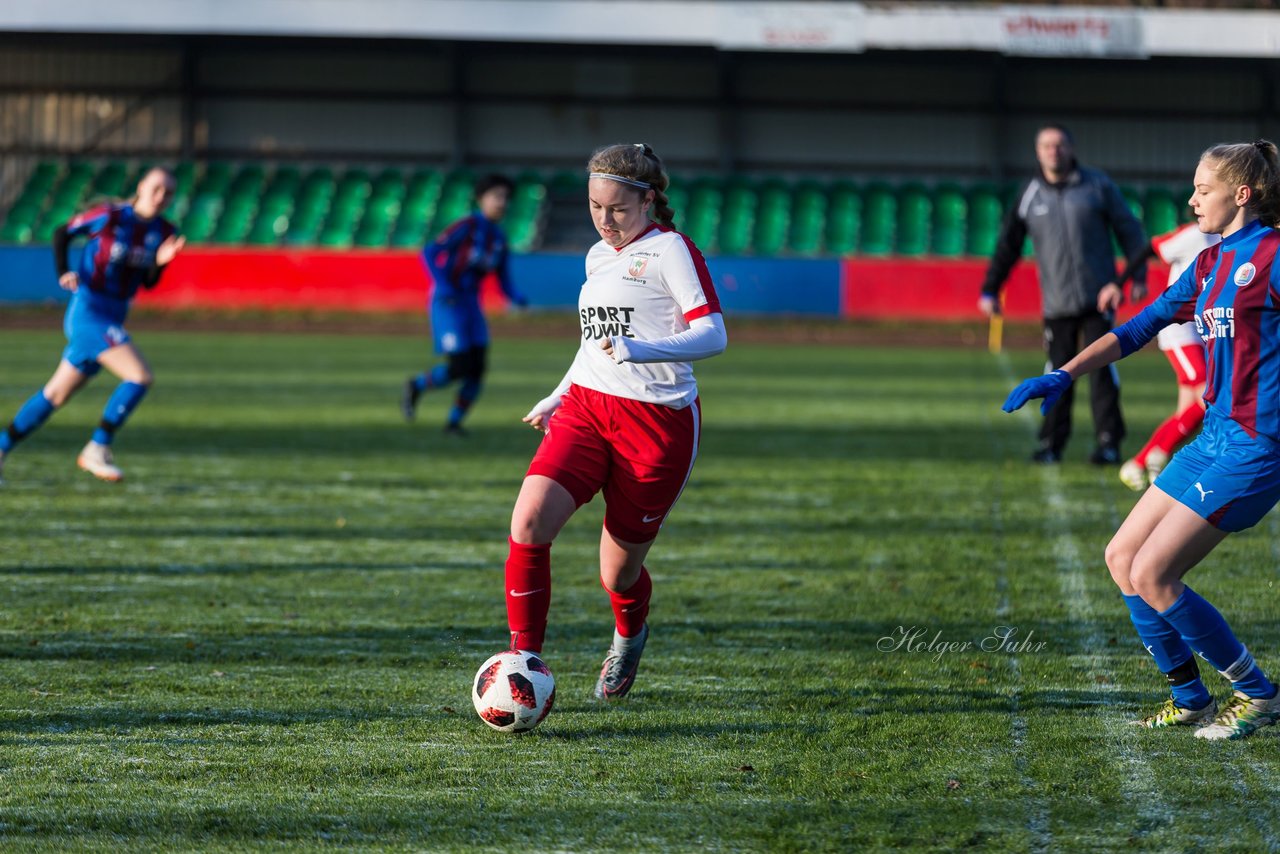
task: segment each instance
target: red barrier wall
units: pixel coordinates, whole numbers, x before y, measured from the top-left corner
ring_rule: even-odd
[[[938,260],[879,259],[848,259],[842,262],[841,281],[841,315],[853,319],[919,319],[941,321],[956,321],[980,317],[977,304],[988,263],[984,259]],[[1006,318],[1025,321],[1041,319],[1041,303],[1037,272],[1034,263],[1024,259],[1016,265],[1004,289]],[[1166,266],[1151,264],[1147,281],[1155,286],[1155,293],[1137,306],[1125,305],[1119,315],[1126,319],[1161,291],[1168,274]]]

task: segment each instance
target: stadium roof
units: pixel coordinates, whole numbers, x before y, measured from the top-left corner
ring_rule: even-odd
[[[765,0],[461,0],[93,0],[63,0],[55,4],[0,0],[0,32],[99,33],[387,38],[443,40],[696,46],[727,50],[807,51],[833,53],[883,49],[980,51],[1020,55],[1134,58],[1157,55],[1177,56],[1280,57],[1280,14],[1270,11],[1026,5],[868,4],[852,2],[769,2]]]

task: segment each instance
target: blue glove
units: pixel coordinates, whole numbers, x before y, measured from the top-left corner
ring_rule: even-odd
[[[1029,400],[1035,398],[1044,398],[1041,407],[1041,414],[1045,416],[1066,389],[1070,387],[1073,381],[1071,376],[1063,370],[1056,370],[1048,374],[1023,380],[1009,395],[1002,407],[1003,411],[1011,413],[1021,408]]]

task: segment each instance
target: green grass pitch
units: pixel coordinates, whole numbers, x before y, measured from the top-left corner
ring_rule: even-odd
[[[703,448],[692,481],[652,553],[653,635],[632,696],[606,708],[589,697],[612,625],[595,567],[601,500],[581,510],[554,546],[555,585],[546,657],[558,680],[557,708],[535,733],[517,738],[488,731],[469,707],[471,675],[506,640],[501,569],[510,507],[538,436],[518,419],[562,377],[575,345],[571,319],[561,340],[497,341],[488,385],[464,441],[440,433],[448,396],[426,396],[416,425],[402,423],[395,405],[403,378],[428,355],[419,338],[142,332],[136,337],[156,368],[157,386],[116,441],[126,484],[99,484],[73,466],[114,382],[103,376],[8,458],[0,504],[0,847],[10,850],[178,850],[201,849],[838,851],[876,849],[1255,851],[1280,849],[1280,732],[1239,743],[1204,743],[1187,732],[1138,731],[1125,722],[1161,702],[1163,681],[1138,643],[1100,557],[1105,543],[1135,499],[1108,469],[1091,468],[1086,394],[1078,396],[1077,437],[1060,469],[1028,466],[1035,420],[998,411],[1012,380],[1040,370],[1038,353],[731,343],[726,355],[699,365],[704,411]],[[1279,524],[1274,513],[1251,532],[1231,538],[1190,578],[1222,610],[1262,663],[1280,674]],[[63,339],[50,332],[0,331],[0,417],[4,422],[53,369]],[[1122,366],[1132,451],[1173,404],[1172,374],[1156,353],[1140,353]],[[1206,666],[1208,684],[1221,696],[1226,684]]]

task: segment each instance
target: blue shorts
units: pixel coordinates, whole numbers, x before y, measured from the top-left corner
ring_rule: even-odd
[[[64,325],[64,330],[68,343],[61,356],[78,370],[90,376],[95,375],[101,368],[98,359],[101,353],[113,347],[130,342],[131,338],[121,323],[83,311],[68,312]]]
[[[487,322],[478,304],[469,301],[464,304],[445,300],[433,300],[431,304],[431,322],[436,353],[448,355],[462,353],[476,347],[486,347],[489,342]]]
[[[1280,500],[1280,443],[1261,435],[1251,438],[1236,422],[1215,414],[1211,408],[1207,413],[1202,431],[1193,441],[1178,452],[1153,484],[1224,532],[1236,532],[1255,526]]]

